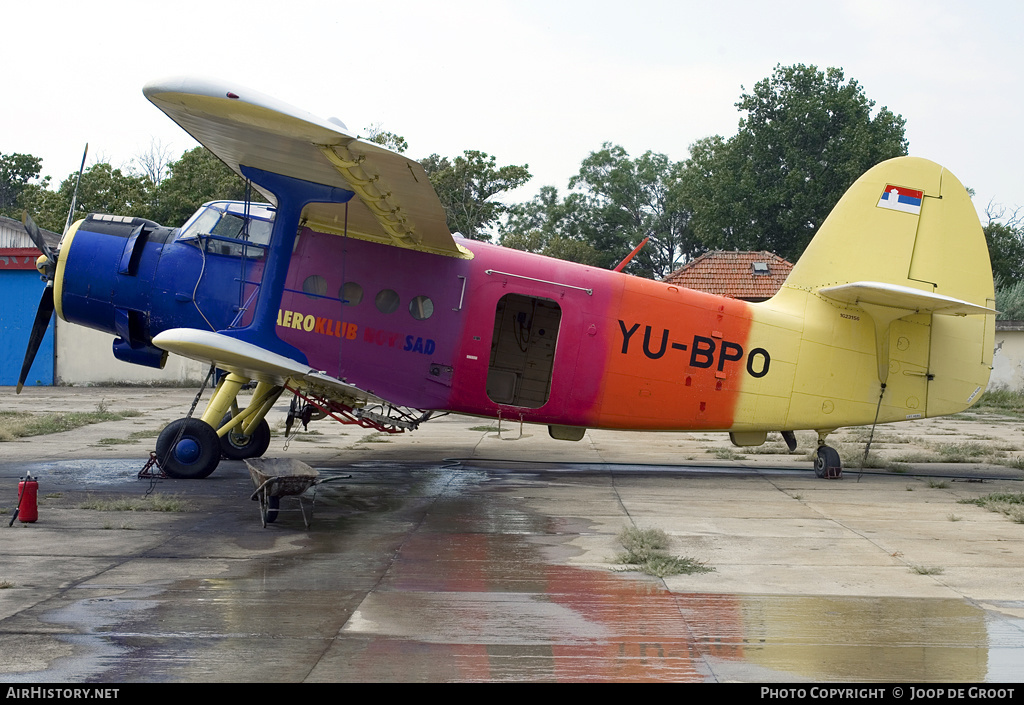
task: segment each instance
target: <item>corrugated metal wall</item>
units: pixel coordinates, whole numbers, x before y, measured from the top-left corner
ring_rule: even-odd
[[[0,216],[0,249],[35,247],[25,231],[21,223],[12,219]]]

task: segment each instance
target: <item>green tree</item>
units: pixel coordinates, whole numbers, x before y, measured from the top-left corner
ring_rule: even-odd
[[[175,227],[183,224],[203,203],[214,200],[243,200],[246,194],[246,182],[204,147],[200,146],[184,153],[177,161],[169,165],[169,176],[162,181],[156,191],[153,208],[148,217],[162,224]],[[250,197],[254,200],[263,200],[255,190]]]
[[[135,216],[148,216],[152,183],[146,176],[127,174],[105,162],[100,162],[86,169],[82,174],[72,221],[85,217],[89,212],[100,212],[114,215]],[[78,181],[78,173],[73,171],[61,184],[56,192],[48,190],[42,185],[30,185],[22,192],[19,200],[25,210],[29,211],[39,226],[57,232],[62,232],[65,224]]]
[[[989,253],[997,294],[997,310],[1005,314],[1004,306],[998,305],[1000,298],[1005,298],[1009,290],[1016,292],[1011,298],[1014,302],[1014,308],[1019,308],[1021,285],[1024,279],[1024,213],[1020,207],[1008,215],[1005,207],[991,202],[986,208],[988,222],[983,228]]]
[[[487,231],[496,225],[500,217],[509,210],[509,206],[493,199],[503,193],[525,184],[532,177],[527,165],[512,165],[497,167],[496,158],[480,151],[468,150],[461,156],[450,159],[434,154],[420,161],[446,211],[448,228],[471,239],[490,240],[492,235]]]
[[[28,184],[19,195],[17,213],[8,214],[20,220],[22,210],[27,211],[39,227],[59,233],[63,231],[71,201],[66,201],[58,192],[47,188],[40,184]]]
[[[593,230],[591,243],[597,250],[614,254],[612,266],[623,258],[647,236],[649,241],[625,271],[652,278],[661,278],[692,257],[707,249],[694,235],[690,224],[691,214],[685,204],[681,182],[683,164],[670,161],[666,155],[649,151],[632,160],[623,147],[606,142],[600,150],[591,153],[581,164],[579,172],[569,182],[570,188],[581,188],[588,196],[593,213],[591,217],[604,224],[605,228]]]
[[[511,206],[506,221],[499,226],[500,245],[560,259],[606,268],[614,265],[614,253],[598,251],[593,244],[599,240],[598,233],[601,223],[594,218],[593,210],[582,193],[570,193],[563,201],[559,198],[557,188],[545,185],[531,201]]]
[[[145,215],[148,210],[150,195],[153,184],[147,176],[127,174],[107,163],[98,163],[83,171],[78,191],[75,212],[71,220],[76,220],[93,211],[115,215],[134,216]],[[69,209],[78,179],[77,173],[73,173],[62,182],[58,193]]]
[[[11,153],[13,154],[0,154],[0,213],[11,217],[20,219],[20,210],[19,197],[26,188],[33,186],[40,188],[46,188],[50,177],[46,177],[38,184],[28,184],[34,179],[38,179],[41,169],[41,159],[28,154]]]
[[[791,260],[798,257],[832,208],[857,177],[878,162],[907,153],[908,143],[904,135],[905,119],[883,107],[872,117],[875,102],[868,99],[858,81],[845,79],[842,68],[829,68],[822,72],[812,65],[777,66],[772,75],[756,84],[751,93],[744,93],[736,106],[744,114],[736,136],[727,141],[717,136],[694,144],[684,180],[684,196],[693,209],[693,224],[697,234],[709,247],[771,250]]]
[[[1024,279],[995,287],[995,307],[998,312],[996,317],[1000,320],[1013,320],[1017,321],[1024,320]]]
[[[405,138],[389,131],[384,130],[381,123],[376,123],[366,128],[367,134],[364,140],[378,144],[401,154],[405,152],[408,148],[408,144]]]
[[[1008,285],[1018,282],[1024,281],[1024,233],[1020,229],[1004,223],[991,221],[983,228],[988,246],[994,278],[1002,285]]]

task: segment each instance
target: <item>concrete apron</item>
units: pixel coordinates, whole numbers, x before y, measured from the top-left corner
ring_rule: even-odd
[[[87,410],[105,394],[145,414],[50,436],[0,444],[0,480],[14,505],[18,478],[28,468],[40,478],[40,520],[0,531],[0,637],[0,682],[163,681],[742,680],[1019,681],[1024,627],[1024,526],[959,500],[1022,487],[1013,480],[938,483],[911,476],[847,474],[842,481],[817,480],[802,457],[777,462],[725,461],[649,467],[687,453],[685,434],[620,434],[592,432],[579,444],[552,441],[536,426],[495,435],[482,420],[443,418],[408,436],[390,439],[326,426],[283,452],[277,439],[267,456],[302,458],[328,476],[352,476],[319,487],[312,530],[306,533],[298,513],[285,511],[268,529],[262,529],[245,465],[226,461],[208,481],[160,481],[156,492],[180,495],[193,506],[187,513],[82,510],[86,497],[143,496],[149,484],[135,479],[152,441],[103,445],[98,441],[160,426],[189,408],[192,392],[59,390]],[[672,553],[705,561],[715,572],[659,579],[621,570],[617,534],[626,526],[664,529],[673,539]],[[281,509],[295,509],[295,499],[284,498]]]

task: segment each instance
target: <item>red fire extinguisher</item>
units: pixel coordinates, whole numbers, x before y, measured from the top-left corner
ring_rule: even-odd
[[[22,523],[32,523],[37,521],[38,517],[37,499],[38,489],[38,483],[32,476],[29,472],[19,483],[19,495],[18,506],[8,526],[12,526],[15,520],[19,518]]]

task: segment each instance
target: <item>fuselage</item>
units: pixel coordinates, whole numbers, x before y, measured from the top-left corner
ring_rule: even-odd
[[[874,326],[861,310],[827,301],[812,292],[786,287],[769,302],[754,304],[479,242],[459,240],[472,257],[449,257],[301,227],[290,255],[283,290],[262,292],[265,245],[197,231],[198,213],[183,230],[169,229],[131,219],[90,218],[76,225],[62,247],[57,278],[58,313],[65,319],[115,334],[114,354],[130,362],[157,365],[162,352],[152,345],[154,335],[176,327],[228,332],[249,326],[261,297],[276,297],[276,337],[300,362],[397,405],[426,410],[442,410],[565,427],[668,430],[701,429],[747,433],[755,445],[767,430],[821,429],[888,421],[949,413],[960,409],[929,401],[931,318],[914,316],[892,323],[888,386],[880,408]],[[978,390],[968,381],[956,388],[966,407]]]

